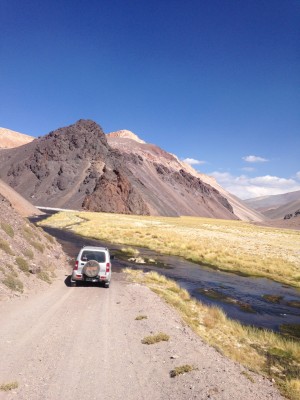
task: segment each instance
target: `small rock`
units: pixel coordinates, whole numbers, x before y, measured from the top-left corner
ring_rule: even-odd
[[[180,357],[178,355],[174,354],[175,355],[171,355],[170,358],[171,359],[177,359]]]

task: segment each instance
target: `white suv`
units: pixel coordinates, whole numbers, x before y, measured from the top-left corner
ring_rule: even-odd
[[[103,247],[85,246],[80,250],[75,263],[75,265],[73,268],[71,279],[71,286],[76,286],[77,282],[95,282],[102,283],[108,289],[110,284],[111,278],[111,258],[108,249]]]

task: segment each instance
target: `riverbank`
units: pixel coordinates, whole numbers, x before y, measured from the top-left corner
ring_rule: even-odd
[[[173,218],[155,217],[83,212],[64,212],[53,215],[39,224],[60,228],[67,228],[80,235],[113,243],[144,247],[166,254],[180,256],[188,260],[222,270],[250,276],[264,277],[285,284],[300,288],[300,232],[298,231],[257,226],[241,221],[233,221],[188,217]]]
[[[219,308],[206,306],[191,298],[187,291],[180,288],[174,281],[169,280],[155,272],[144,273],[140,271],[126,269],[125,271],[132,281],[144,284],[177,310],[187,325],[207,343],[217,349],[220,353],[254,371],[267,377],[275,382],[283,395],[292,400],[298,400],[300,395],[300,343],[291,341],[271,332],[244,326],[235,321],[229,319]]]

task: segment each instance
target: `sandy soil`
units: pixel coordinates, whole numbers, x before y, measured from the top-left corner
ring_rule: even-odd
[[[225,358],[212,348],[203,343],[190,329],[183,324],[175,311],[171,309],[157,296],[146,287],[128,282],[122,273],[114,273],[111,287],[106,289],[93,286],[72,288],[67,286],[68,278],[63,273],[47,290],[31,296],[27,299],[15,299],[0,303],[0,324],[1,328],[0,345],[0,384],[14,381],[18,381],[19,387],[9,392],[0,392],[0,399],[9,400],[46,400],[137,399],[221,399],[239,400],[282,399],[277,391],[267,379],[246,371],[242,367]],[[170,341],[147,346],[140,342],[145,336],[161,331],[170,335]],[[198,369],[172,379],[169,374],[172,369],[183,364],[192,364]],[[147,315],[147,319],[136,321],[136,315]]]

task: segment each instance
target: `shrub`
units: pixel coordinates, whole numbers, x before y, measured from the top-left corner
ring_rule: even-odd
[[[30,249],[24,249],[26,250],[22,251],[24,255],[25,256],[31,260],[34,258],[34,254],[32,250]]]
[[[170,337],[166,334],[161,332],[155,335],[146,336],[141,342],[148,345],[157,343],[163,341],[168,341]]]
[[[42,271],[38,273],[37,276],[40,279],[48,283],[49,284],[53,283],[52,282],[51,279],[46,271]]]
[[[196,369],[195,367],[187,364],[180,366],[175,368],[175,369],[170,371],[170,377],[175,377],[181,374],[187,373],[192,371]]]
[[[10,391],[10,390],[18,388],[18,382],[14,381],[15,382],[10,382],[5,384],[1,384],[0,386],[0,390],[3,391]]]
[[[7,275],[2,281],[5,286],[14,291],[24,292],[23,291],[23,283],[14,275],[16,274],[10,273],[12,274]]]
[[[28,226],[25,226],[23,229],[23,235],[25,239],[29,242],[35,238],[36,236],[32,229]]]
[[[14,254],[10,247],[8,242],[5,240],[1,238],[0,239],[0,249],[1,249],[5,252],[10,255],[14,255]]]
[[[14,231],[11,225],[5,222],[1,222],[1,227],[6,233],[8,235],[12,238],[14,237]]]
[[[141,320],[149,318],[145,315],[139,315],[134,319],[137,320]]]
[[[49,234],[44,232],[44,235],[50,243],[54,244],[55,242],[55,238]]]
[[[20,257],[16,257],[16,262],[20,270],[21,270],[26,273],[29,273],[29,266],[27,262],[24,258]]]
[[[44,252],[44,245],[38,242],[34,241],[30,241],[30,244],[37,250],[42,253]]]

